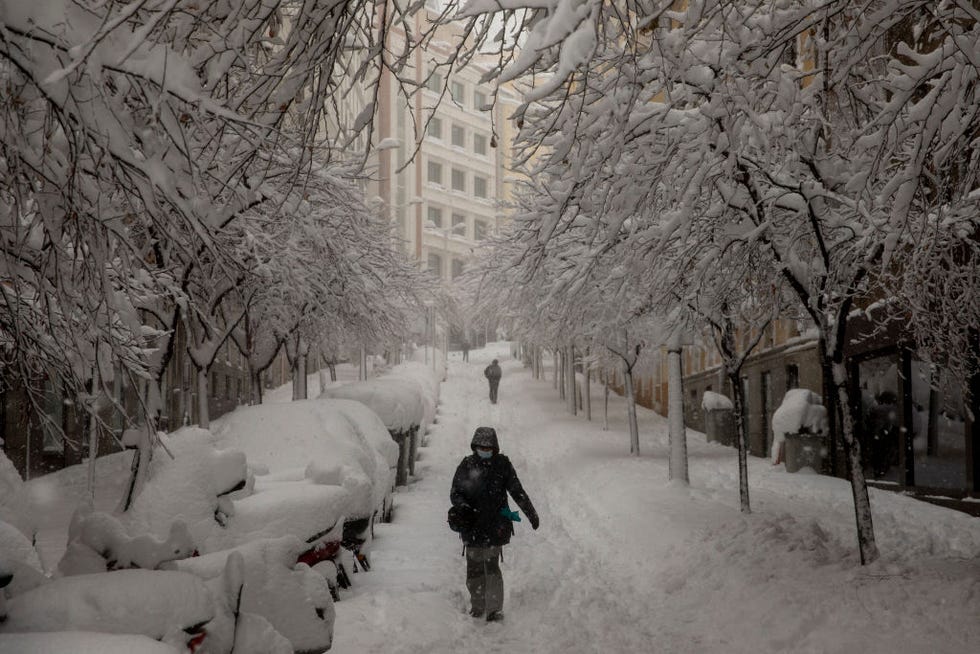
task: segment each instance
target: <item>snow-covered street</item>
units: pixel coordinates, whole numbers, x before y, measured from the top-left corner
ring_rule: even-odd
[[[416,481],[396,495],[395,522],[379,526],[372,550],[372,572],[357,575],[353,591],[339,601],[333,651],[340,654],[450,652],[566,653],[597,652],[970,652],[980,647],[980,520],[894,494],[872,491],[882,560],[862,569],[855,546],[850,488],[844,480],[814,475],[791,475],[756,458],[749,462],[754,514],[744,517],[738,510],[735,450],[706,442],[701,434],[690,432],[691,488],[667,482],[666,421],[641,408],[641,458],[630,457],[622,400],[613,394],[610,404],[610,430],[602,431],[601,385],[593,389],[593,422],[567,415],[550,381],[533,381],[503,343],[472,352],[466,364],[454,353],[442,391],[438,418],[423,449]],[[520,522],[511,545],[504,549],[505,622],[492,625],[468,616],[461,541],[446,525],[450,481],[476,426],[495,426],[504,452],[510,457],[542,519],[538,532]],[[490,405],[482,372],[491,357],[500,358],[504,373],[498,405]]]

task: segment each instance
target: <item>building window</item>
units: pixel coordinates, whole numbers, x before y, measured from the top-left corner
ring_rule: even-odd
[[[435,227],[442,228],[443,226],[443,212],[441,208],[438,207],[428,206],[427,218]]]
[[[455,124],[451,126],[451,143],[453,146],[457,146],[461,148],[465,147],[465,131],[463,127]]]
[[[437,277],[441,276],[442,264],[442,259],[440,255],[433,253],[428,253],[427,268],[431,273]]]
[[[464,87],[461,82],[453,81],[450,85],[450,91],[453,101],[462,106],[465,104],[464,99]]]
[[[465,226],[466,220],[465,215],[458,213],[453,212],[452,217],[452,223],[453,233],[458,234],[463,234],[465,230],[461,227],[461,225]]]
[[[479,220],[474,220],[474,240],[484,240],[487,236],[487,225],[485,221]]]
[[[230,400],[233,396],[233,379],[229,374],[226,378],[225,388],[226,390],[226,398]]]
[[[441,163],[435,162],[430,160],[427,165],[427,179],[428,183],[433,184],[442,185],[443,181],[443,168]]]
[[[486,136],[478,134],[473,134],[473,151],[477,154],[486,156],[487,152],[487,140]]]
[[[443,132],[441,119],[437,117],[431,117],[428,123],[427,132],[428,136],[435,139],[442,139],[442,134]]]
[[[462,260],[458,259],[453,259],[451,265],[451,275],[454,280],[463,273],[464,269],[464,264]]]
[[[478,90],[474,90],[473,99],[474,97],[474,108],[480,111],[483,111],[488,103],[488,98],[487,94],[483,92]]]
[[[452,190],[466,192],[466,176],[464,171],[453,168],[451,175],[451,186]]]
[[[426,88],[432,92],[439,93],[442,91],[443,80],[441,74],[436,71],[432,71],[426,81]]]
[[[795,364],[786,365],[786,391],[799,388],[799,367]]]
[[[488,189],[487,178],[479,176],[474,176],[474,184],[473,193],[476,198],[488,198]]]

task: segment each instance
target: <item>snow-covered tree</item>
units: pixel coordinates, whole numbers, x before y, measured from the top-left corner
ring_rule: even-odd
[[[774,281],[790,290],[817,329],[829,405],[838,417],[854,494],[861,558],[868,563],[878,556],[844,365],[844,335],[852,308],[877,292],[883,272],[904,268],[900,260],[947,215],[956,215],[957,234],[972,234],[970,212],[946,209],[975,205],[976,156],[963,148],[978,134],[975,43],[979,24],[973,3],[884,0],[858,4],[840,0],[798,1],[616,2],[559,0],[541,5],[518,2],[505,5],[505,19],[527,31],[520,55],[503,62],[498,72],[502,80],[534,75],[526,103],[516,114],[532,171],[558,181],[541,200],[539,237],[527,247],[527,256],[538,256],[551,241],[589,221],[595,226],[586,255],[594,259],[625,238],[655,257],[669,240],[712,231],[762,254]],[[500,4],[474,0],[462,13],[468,17],[500,12]],[[974,261],[960,246],[961,261]]]

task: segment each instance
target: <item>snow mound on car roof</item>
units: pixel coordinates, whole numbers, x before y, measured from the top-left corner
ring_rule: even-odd
[[[368,407],[377,414],[389,431],[405,431],[424,422],[426,410],[423,394],[418,384],[406,379],[384,378],[350,383],[325,389],[320,397],[325,398],[354,400]]]
[[[397,460],[397,448],[381,420],[371,411],[354,401],[318,399],[244,407],[225,415],[211,426],[216,446],[238,448],[245,452],[251,465],[259,464],[270,472],[267,480],[309,479],[337,484],[351,492],[351,503],[347,518],[369,517],[391,487],[392,467]]]
[[[215,615],[214,600],[201,580],[189,573],[137,570],[122,570],[116,572],[58,578],[12,599],[8,605],[8,617],[2,628],[8,632],[57,631],[72,630],[114,633],[137,633],[160,639],[178,630],[213,619]]]

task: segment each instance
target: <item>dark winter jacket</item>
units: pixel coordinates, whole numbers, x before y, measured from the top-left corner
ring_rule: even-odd
[[[487,379],[491,381],[500,380],[502,373],[500,366],[496,363],[492,363],[485,368],[484,374]]]
[[[494,455],[487,459],[481,459],[475,452],[461,461],[453,479],[450,497],[453,506],[469,506],[476,511],[473,527],[460,532],[465,545],[481,547],[507,545],[513,533],[513,522],[501,513],[501,509],[508,508],[507,493],[513,498],[534,529],[538,527],[538,516],[530,499],[524,490],[513,466],[505,455],[500,454],[496,434],[492,428],[482,427],[476,430],[470,448],[481,445],[494,447]]]

